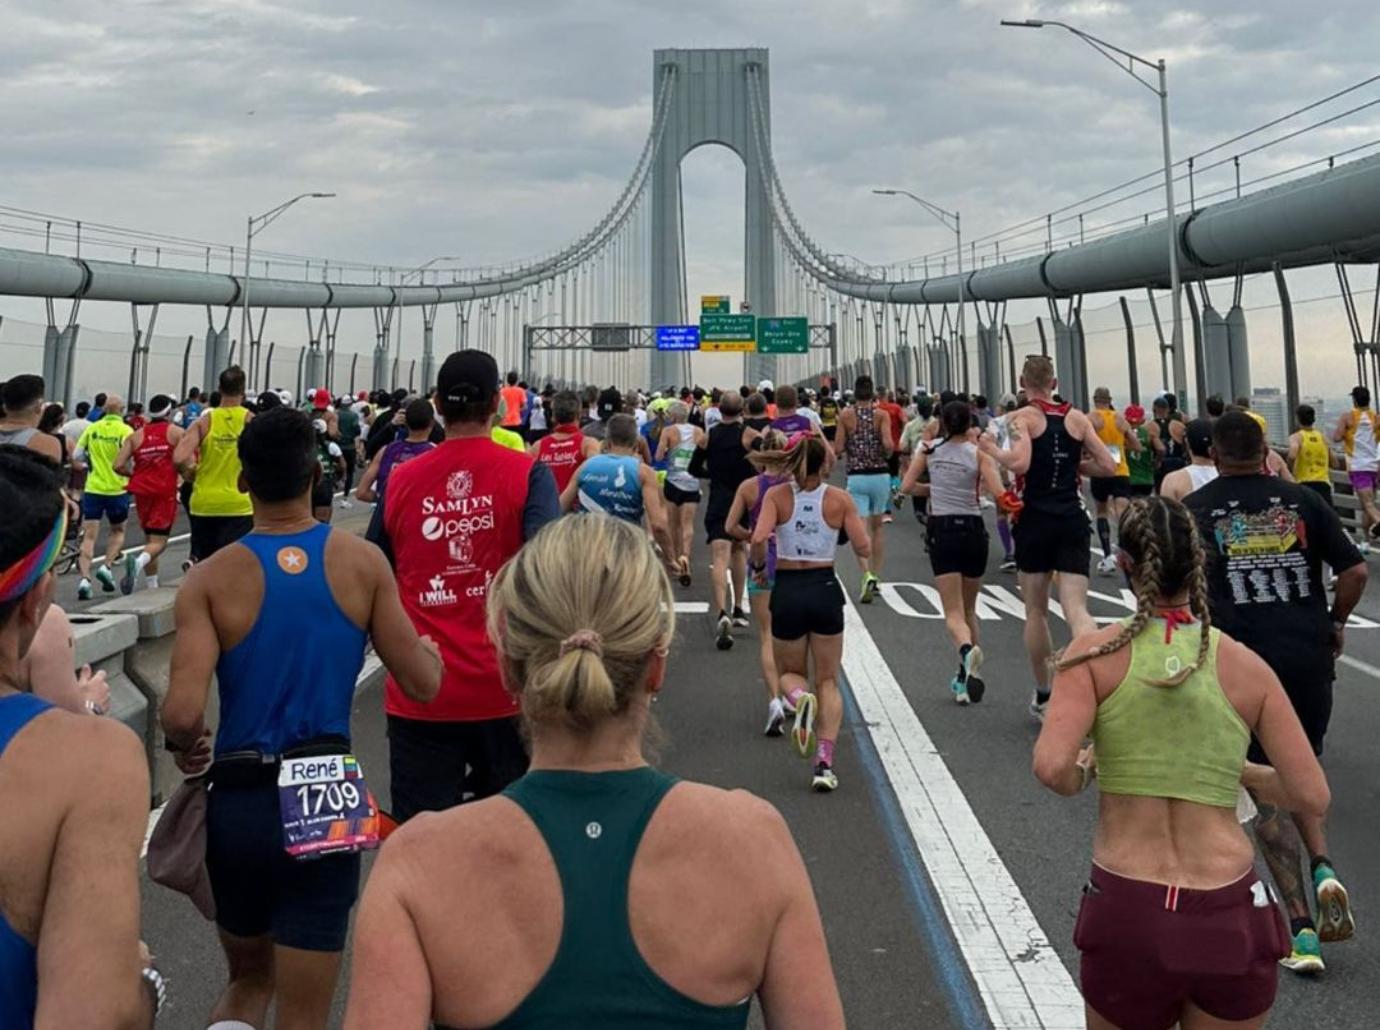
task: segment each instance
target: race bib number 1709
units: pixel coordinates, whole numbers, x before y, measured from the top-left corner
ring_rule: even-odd
[[[368,789],[358,762],[351,754],[282,759],[278,783],[284,847],[295,858],[308,858],[336,852],[352,852],[376,848],[379,843],[380,822],[377,803]]]

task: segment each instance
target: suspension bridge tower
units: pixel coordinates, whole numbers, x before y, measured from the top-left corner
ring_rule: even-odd
[[[651,317],[656,324],[681,324],[698,315],[687,309],[680,166],[685,155],[700,145],[717,144],[733,150],[744,162],[746,174],[744,299],[757,315],[776,315],[773,226],[767,180],[770,140],[768,52],[765,48],[739,49],[666,49],[654,51],[654,111],[659,109],[662,90],[672,90],[652,171],[651,190]],[[679,379],[678,356],[656,353],[652,363],[652,387],[667,385]],[[752,353],[747,363],[747,380],[754,384],[763,378],[774,378],[775,358]],[[748,74],[755,74],[760,100],[755,112]]]

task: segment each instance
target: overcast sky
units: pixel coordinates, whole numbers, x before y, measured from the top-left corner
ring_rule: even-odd
[[[1168,58],[1175,151],[1183,156],[1374,73],[1374,50],[1355,41],[1380,39],[1380,6],[1369,0],[1160,3],[885,0],[594,0],[539,2],[176,0],[0,0],[1,204],[232,243],[242,238],[244,218],[302,190],[335,190],[340,198],[298,207],[261,238],[271,249],[408,266],[442,253],[485,264],[545,252],[582,233],[613,201],[636,160],[650,122],[653,48],[766,45],[770,50],[774,149],[792,205],[818,242],[873,262],[892,261],[947,247],[949,237],[910,203],[870,195],[874,185],[904,186],[962,214],[970,235],[992,231],[1150,170],[1160,162],[1156,98],[1066,33],[998,28],[999,17],[1062,17],[1147,56]],[[690,292],[741,292],[742,167],[728,151],[707,147],[686,160],[685,200],[690,250]],[[1247,178],[1380,135],[1380,118],[1364,116],[1245,161]],[[1337,336],[1306,372],[1318,385],[1349,363],[1338,303]],[[114,305],[87,305],[82,323],[119,329],[129,313]],[[196,330],[200,314],[168,311],[159,320],[170,333]],[[0,314],[35,320],[39,307],[0,297]],[[367,338],[370,316],[360,313],[352,329]],[[1150,197],[1116,214],[1149,208]],[[26,246],[0,231],[0,244]]]

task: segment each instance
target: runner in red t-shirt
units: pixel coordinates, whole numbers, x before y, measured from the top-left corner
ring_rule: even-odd
[[[439,696],[426,706],[410,700],[390,677],[386,693],[393,816],[402,821],[421,811],[444,809],[460,803],[467,794],[478,800],[493,795],[525,772],[527,760],[519,731],[517,702],[501,681],[497,655],[486,630],[486,600],[489,584],[522,544],[561,513],[554,480],[546,466],[529,455],[493,443],[489,428],[499,403],[497,366],[492,357],[475,349],[451,353],[438,374],[438,406],[446,424],[446,439],[433,450],[394,468],[382,499],[384,532],[379,544],[393,557],[401,601],[418,632],[436,640],[446,667]]]
[[[124,572],[120,582],[121,592],[126,595],[133,592],[139,573],[144,572],[148,588],[158,588],[159,557],[166,548],[177,513],[179,476],[173,461],[173,451],[185,431],[169,422],[176,403],[173,398],[159,394],[148,403],[148,421],[123,441],[115,462],[117,470],[133,466],[128,490],[132,497],[146,541],[144,549],[136,555],[131,549],[124,554]]]
[[[580,466],[587,459],[599,453],[599,442],[583,435],[578,426],[581,404],[579,397],[571,391],[562,391],[552,399],[552,415],[555,426],[551,432],[529,448],[528,453],[550,469],[555,480],[558,494],[562,493]]]
[[[894,506],[899,507],[901,502],[899,493],[900,483],[900,439],[906,419],[904,411],[895,400],[895,394],[890,390],[881,392],[881,397],[876,406],[887,414],[890,439],[892,448],[887,460]],[[892,515],[888,510],[883,519],[886,524],[892,522]]]

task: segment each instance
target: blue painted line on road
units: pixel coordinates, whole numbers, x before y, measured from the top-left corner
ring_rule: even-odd
[[[844,674],[840,669],[838,682],[844,703],[846,722],[854,729],[853,737],[895,859],[900,868],[903,887],[909,900],[920,937],[926,942],[956,1025],[967,1030],[979,1030],[992,1027],[985,1008],[965,964],[906,826],[900,806]]]

